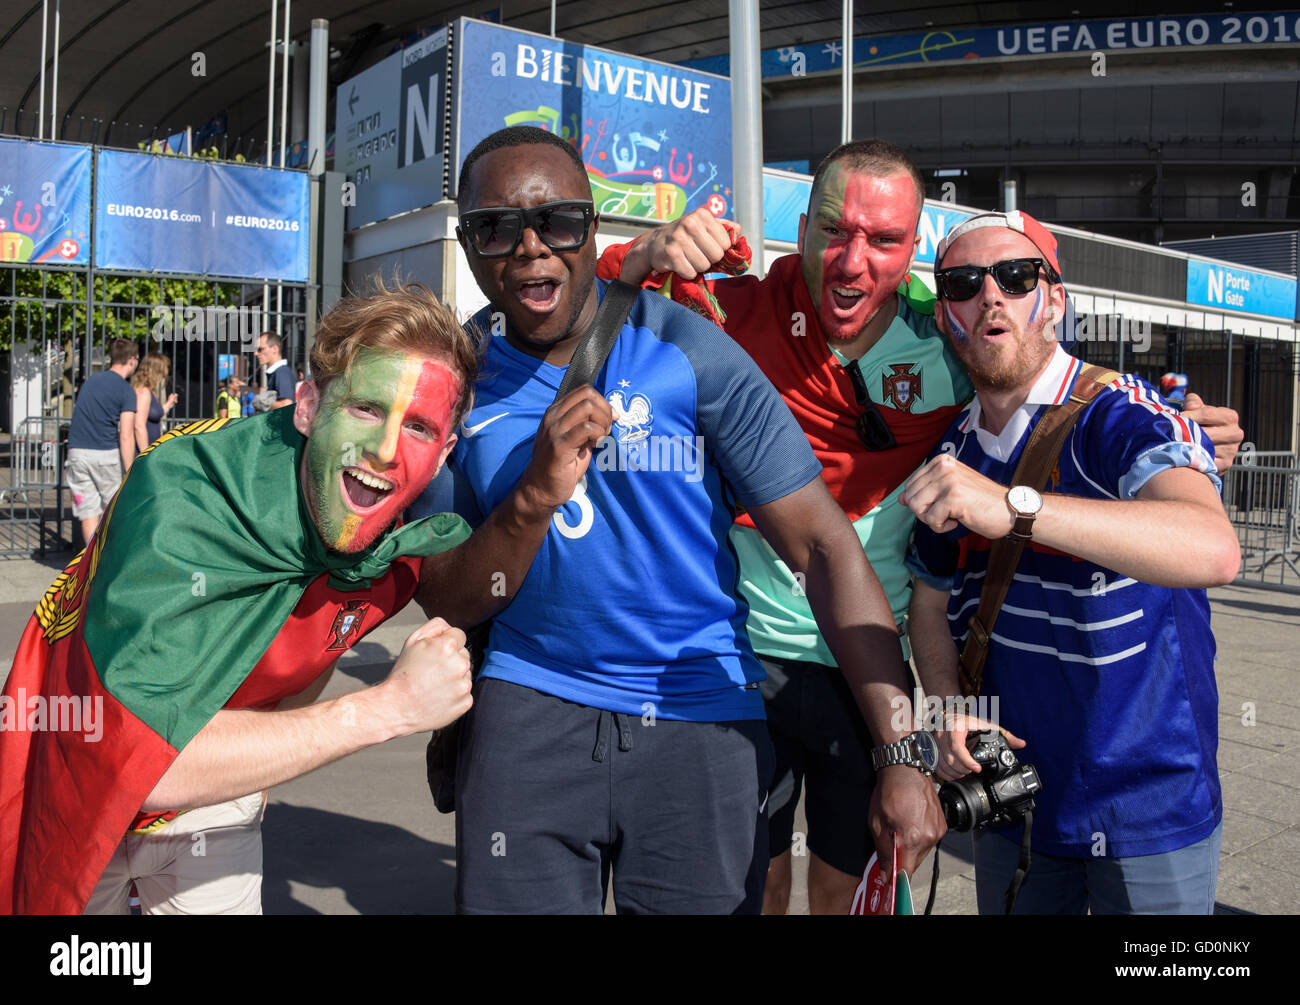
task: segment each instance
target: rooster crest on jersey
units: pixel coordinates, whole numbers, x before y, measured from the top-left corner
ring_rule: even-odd
[[[637,442],[650,436],[653,417],[651,401],[642,393],[631,394],[630,401],[625,400],[624,392],[630,387],[630,382],[623,380],[619,382],[621,390],[613,391],[607,395],[607,400],[612,408],[614,423],[621,430],[616,437],[619,443],[626,444]]]
[[[348,648],[352,639],[360,630],[365,613],[369,606],[369,601],[351,601],[342,606],[336,616],[331,628],[333,639],[327,650],[344,650]]]
[[[892,374],[882,375],[883,395],[886,403],[892,402],[894,407],[901,411],[910,412],[915,401],[922,398],[922,374],[911,372],[916,363],[903,363],[901,364],[889,364]]]

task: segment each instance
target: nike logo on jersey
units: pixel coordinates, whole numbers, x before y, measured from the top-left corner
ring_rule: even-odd
[[[471,437],[479,432],[484,428],[499,419],[507,416],[509,412],[499,414],[472,426],[466,426],[462,421],[461,428],[462,434],[467,437]]]

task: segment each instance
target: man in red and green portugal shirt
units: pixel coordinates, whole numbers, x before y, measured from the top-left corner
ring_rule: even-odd
[[[518,493],[569,493],[583,469],[573,461],[586,439],[538,451],[507,508],[512,537],[487,526],[462,548],[470,531],[458,516],[439,514],[400,525],[399,515],[437,473],[456,440],[453,430],[470,403],[477,349],[450,312],[420,287],[407,287],[376,296],[343,300],[321,321],[311,357],[312,373],[295,406],[243,421],[209,419],[167,434],[137,460],[89,546],[52,584],[26,628],[0,700],[0,913],[124,913],[133,880],[146,913],[260,912],[262,791],[385,739],[441,728],[470,708],[470,664],[462,633],[437,616],[411,634],[386,680],[340,699],[315,701],[338,656],[411,600],[459,619],[461,600],[433,597],[421,577],[489,576],[522,527],[544,533],[552,514]]]
[[[751,355],[782,395],[823,465],[823,478],[855,528],[902,630],[911,592],[904,560],[914,516],[899,503],[900,491],[974,393],[965,369],[934,322],[934,295],[909,273],[919,242],[925,184],[904,150],[879,139],[847,143],[826,156],[814,176],[808,211],[801,219],[797,254],[777,259],[763,280],[742,276],[703,281],[698,277],[744,258],[737,225],[715,219],[705,208],[603,254],[598,275],[656,287],[713,317]],[[783,564],[742,513],[730,535],[740,560],[740,590],[749,605],[748,635],[769,676],[763,687],[777,764],[769,802],[771,862],[765,896],[764,913],[786,913],[789,897],[795,811],[806,782],[807,850],[809,903],[812,912],[846,914],[873,847],[867,812],[874,781],[872,739],[813,617],[802,582]],[[1243,437],[1232,411],[1203,408],[1196,418],[1217,443],[1225,467]],[[907,764],[891,764],[882,771],[913,771]]]

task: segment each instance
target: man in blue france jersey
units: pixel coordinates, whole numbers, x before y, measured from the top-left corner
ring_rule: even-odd
[[[595,281],[595,220],[586,172],[574,148],[540,129],[511,128],[488,137],[468,156],[461,170],[459,238],[490,306],[474,322],[489,332],[484,371],[446,479],[437,480],[413,512],[452,507],[508,543],[492,576],[429,586],[461,598],[447,620],[465,625],[496,614],[482,673],[462,737],[457,776],[457,905],[462,912],[600,912],[611,869],[616,906],[626,912],[758,912],[767,864],[765,803],[773,763],[758,686],[763,674],[745,634],[746,606],[736,596],[737,562],[726,538],[739,502],[791,567],[805,572],[809,597],[878,743],[898,740],[894,708],[909,707],[906,674],[888,603],[849,524],[826,490],[809,445],[773,388],[744,352],[701,317],[656,295],[640,293],[596,382],[551,404],[577,344],[590,326],[605,286]],[[884,848],[897,836],[900,864],[911,869],[943,832],[933,788],[918,772],[899,767],[882,771],[871,822]],[[520,495],[513,487],[539,453],[571,459],[568,482]]]
[[[1011,483],[1025,445],[1046,406],[1066,400],[1082,365],[1052,341],[1051,328],[1066,303],[1054,237],[1029,215],[1014,212],[983,214],[956,226],[937,248],[937,319],[970,372],[977,394],[928,463],[907,483],[902,500],[918,517],[910,563],[917,578],[910,610],[914,656],[928,694],[959,696],[958,655],[983,586],[992,541],[1015,532],[1030,535],[991,637],[982,691],[998,700],[999,723],[1042,779],[1032,829],[1033,863],[1016,900],[1016,913],[1213,913],[1222,813],[1217,766],[1217,694],[1213,671],[1215,648],[1205,587],[1231,582],[1240,564],[1237,538],[1220,502],[1212,443],[1196,424],[1166,405],[1153,387],[1133,375],[1116,378],[1085,408],[1067,437],[1044,493]],[[986,831],[974,840],[979,912],[999,914],[1019,857],[1020,828]],[[987,724],[955,717],[940,735],[939,777],[948,781],[979,769],[964,745],[967,731]]]

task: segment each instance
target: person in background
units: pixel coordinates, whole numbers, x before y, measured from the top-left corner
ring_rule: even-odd
[[[297,377],[295,385],[295,400],[298,392],[305,380],[305,376],[303,367],[299,366],[296,370]]]
[[[136,398],[134,433],[137,452],[141,453],[161,436],[161,420],[176,404],[178,397],[175,393],[169,394],[164,403],[159,397],[165,390],[170,377],[171,363],[166,355],[158,353],[148,353],[140,362],[130,382]]]
[[[110,368],[87,378],[77,395],[67,445],[66,479],[73,496],[73,513],[80,522],[84,543],[88,544],[124,475],[129,470],[136,455],[133,416],[137,406],[136,398],[127,382],[138,366],[139,352],[135,342],[118,338],[109,347]]]
[[[218,393],[214,418],[236,418],[241,417],[242,411],[240,399],[242,382],[238,376],[231,374],[225,380],[222,388]]]
[[[259,336],[258,347],[255,354],[258,360],[265,368],[265,377],[269,391],[274,391],[274,404],[268,404],[268,408],[280,408],[295,404],[295,383],[293,374],[283,356],[284,339],[279,335],[271,331]]]
[[[1160,379],[1160,391],[1168,406],[1180,412],[1188,407],[1187,398],[1188,376],[1181,373],[1167,372]]]

